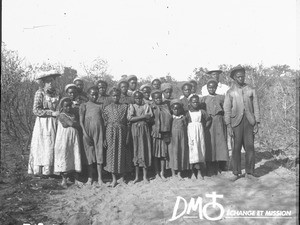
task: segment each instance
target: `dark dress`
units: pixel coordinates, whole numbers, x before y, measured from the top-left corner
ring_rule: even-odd
[[[189,102],[188,98],[184,97],[181,99],[180,100],[183,105],[183,108],[186,113],[188,112],[189,108]]]
[[[227,161],[229,156],[228,155],[226,128],[224,120],[224,114],[223,105],[225,96],[221,95],[209,95],[203,97],[202,101],[206,104],[206,110],[212,119],[211,124],[205,132],[206,154],[206,161],[210,162],[217,161]]]
[[[144,120],[140,120],[131,124],[131,128],[133,145],[133,162],[135,166],[143,167],[146,168],[151,166],[152,157],[152,153],[151,140],[150,131],[148,122]],[[152,116],[153,116],[153,114],[151,108],[148,104],[145,104],[140,106],[136,104],[131,104],[130,106],[129,104],[128,115],[128,120],[130,121],[133,117],[137,117],[148,114]]]
[[[118,104],[112,103],[104,108],[103,116],[105,121],[106,127],[106,138],[107,144],[106,163],[105,170],[112,173],[121,173],[130,172],[132,168],[132,162],[131,153],[126,144],[127,135],[128,131],[127,120],[127,113],[128,105],[124,104]]]
[[[134,101],[133,97],[126,95],[121,94],[121,96],[119,102],[122,104],[127,104],[127,105],[135,103],[134,102]]]
[[[153,156],[159,158],[167,158],[168,156],[168,145],[170,141],[170,136],[172,119],[172,115],[170,114],[169,107],[165,104],[160,105],[152,104],[151,108],[152,107],[154,115],[154,124],[152,127],[152,133],[151,133],[153,140]]]
[[[93,141],[93,145],[90,145],[83,139],[84,148],[87,161],[88,165],[90,165],[94,163],[103,164],[104,161],[103,156],[103,149],[104,127],[104,122],[102,116],[102,106],[91,102],[89,100],[89,102],[81,104],[80,107],[80,114],[85,116],[84,117],[84,126],[86,131],[88,135]]]
[[[171,136],[171,140],[169,148],[169,167],[172,169],[181,171],[190,169],[189,158],[188,140],[187,129],[188,122],[187,117],[183,115],[179,116],[178,117],[173,115],[172,129]]]

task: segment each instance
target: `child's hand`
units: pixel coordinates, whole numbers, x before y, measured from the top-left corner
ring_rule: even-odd
[[[105,139],[103,142],[103,147],[106,148],[107,148],[107,141]]]
[[[257,134],[259,130],[259,124],[257,123],[254,125],[253,134]]]
[[[53,117],[56,117],[60,114],[59,111],[53,111],[52,114]]]
[[[93,141],[90,137],[86,136],[83,137],[86,142],[89,146],[92,146],[93,145]]]
[[[151,115],[149,114],[145,114],[144,117],[147,121],[148,120],[151,118]]]
[[[234,134],[231,126],[229,124],[227,127],[227,131],[229,135],[229,136],[233,137]]]

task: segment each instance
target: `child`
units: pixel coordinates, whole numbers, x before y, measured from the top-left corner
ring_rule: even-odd
[[[225,113],[224,117],[227,127],[229,135],[233,136],[234,142],[232,153],[232,161],[233,173],[234,175],[232,179],[234,181],[239,178],[239,175],[241,175],[241,149],[243,145],[246,152],[246,162],[245,167],[246,173],[246,177],[251,179],[255,177],[254,174],[255,163],[254,140],[254,136],[258,131],[258,125],[260,122],[260,117],[258,99],[255,89],[254,89],[245,83],[245,70],[242,66],[237,66],[231,71],[230,76],[235,82],[232,86],[227,92],[225,97],[224,108]]]
[[[154,164],[156,172],[156,178],[160,178],[165,179],[164,173],[165,175],[166,160],[168,157],[167,153],[168,151],[168,145],[170,142],[170,133],[171,129],[172,117],[170,113],[169,108],[166,104],[163,104],[162,98],[162,94],[160,90],[156,90],[151,94],[153,101],[152,107],[154,114],[154,124],[152,127],[153,146]],[[159,162],[161,167],[159,171]]]
[[[117,185],[116,175],[121,173],[121,177],[120,181],[124,183],[124,173],[130,172],[132,168],[131,165],[132,161],[131,154],[127,146],[127,135],[128,131],[127,120],[127,116],[128,104],[122,104],[119,102],[121,94],[120,88],[113,87],[110,93],[113,102],[104,108],[103,114],[106,125],[106,143],[107,147],[106,162],[105,170],[112,173],[112,181],[111,186],[114,187]]]
[[[151,99],[150,101],[151,93],[151,84],[145,84],[141,86],[140,89],[143,94],[143,102],[150,105],[154,102]]]
[[[73,82],[77,87],[77,91],[79,99],[82,101],[87,102],[88,100],[88,98],[86,92],[84,92],[84,84],[83,79],[82,79],[78,77],[74,79]]]
[[[100,81],[97,81],[97,86],[99,91],[99,95],[97,101],[97,103],[102,104],[103,104],[103,108],[104,107],[110,103],[111,101],[110,96],[106,93],[108,85],[106,81],[102,80],[98,80]]]
[[[119,102],[122,104],[127,104],[127,105],[135,103],[134,102],[132,96],[129,96],[128,94],[129,82],[128,84],[127,80],[124,79],[120,81],[119,80],[118,87],[121,90],[121,94]]]
[[[206,106],[206,110],[208,114],[212,119],[212,123],[210,127],[206,131],[205,139],[206,147],[206,156],[205,154],[207,168],[210,175],[217,175],[219,170],[220,171],[224,170],[229,157],[228,152],[226,140],[227,135],[226,134],[226,127],[224,121],[224,112],[223,107],[225,96],[216,94],[216,90],[218,85],[218,81],[213,79],[209,79],[207,83],[207,88],[209,95],[203,97],[202,100]]]
[[[199,95],[192,95],[189,100],[190,104],[190,108],[187,115],[189,123],[188,124],[188,131],[189,153],[189,160],[193,170],[198,170],[197,178],[200,179],[201,175],[204,180],[204,174],[203,176],[204,171],[201,171],[203,166],[205,162],[205,148],[204,131],[203,126],[208,125],[209,118],[206,112],[200,108]],[[194,172],[193,175],[194,178]]]
[[[85,103],[81,104],[79,111],[80,117],[80,124],[82,128],[83,134],[83,141],[88,167],[88,181],[87,183],[91,185],[93,182],[93,164],[97,163],[98,181],[98,185],[103,185],[102,176],[103,155],[104,129],[104,122],[102,116],[102,105],[97,104],[96,101],[98,97],[98,86],[93,86],[88,89],[88,95],[89,101]]]
[[[190,82],[192,86],[191,90],[191,94],[197,94],[197,88],[198,84],[196,80],[190,80]]]
[[[137,76],[133,75],[131,75],[127,77],[127,81],[129,85],[128,96],[133,96],[133,95],[137,88]]]
[[[170,102],[173,117],[171,137],[171,140],[169,148],[169,166],[172,172],[172,177],[175,177],[175,170],[179,171],[178,172],[178,178],[182,181],[181,171],[190,169],[189,162],[188,138],[187,133],[187,126],[188,124],[187,117],[182,114],[184,113],[182,104],[179,100],[175,99]]]
[[[161,86],[161,82],[158,78],[154,78],[156,79],[152,80],[151,84],[152,86],[152,91],[156,90],[160,90]]]
[[[188,82],[186,82],[182,85],[181,89],[182,89],[183,96],[180,100],[183,105],[184,110],[186,113],[189,109],[189,98],[191,94],[192,84]]]
[[[76,85],[74,84],[67,84],[65,87],[65,91],[67,95],[71,100],[72,102],[72,106],[77,120],[79,121],[79,110],[80,104],[81,104],[86,101],[83,101],[80,97],[79,99],[78,93],[78,89]]]
[[[150,105],[143,103],[143,95],[140,91],[136,91],[133,95],[135,104],[130,104],[128,110],[128,117],[127,115],[128,121],[132,123],[131,127],[133,142],[133,161],[135,168],[135,179],[132,183],[136,183],[138,180],[139,167],[143,167],[143,178],[144,182],[148,182],[147,177],[147,168],[151,166],[152,156],[151,139],[150,135],[149,124],[148,125],[149,120],[153,115]]]
[[[163,93],[163,97],[164,103],[168,105],[170,108],[170,103],[173,98],[172,99],[172,94],[173,90],[172,85],[169,83],[163,83],[161,86],[161,90]]]
[[[65,188],[67,187],[67,174],[74,171],[79,172],[81,171],[81,164],[78,132],[76,128],[80,126],[76,120],[75,116],[72,112],[72,102],[70,98],[65,97],[61,100],[60,104],[61,112],[58,118],[59,122],[58,125],[54,151],[54,173],[60,173],[62,177],[62,181],[61,185]]]

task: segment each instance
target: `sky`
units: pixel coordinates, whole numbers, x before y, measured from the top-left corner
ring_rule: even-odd
[[[196,67],[205,67],[212,70],[223,64],[234,65],[243,64],[272,66],[278,64],[286,64],[295,69],[299,69],[299,46],[296,41],[297,31],[296,21],[300,18],[296,18],[297,4],[299,9],[299,0],[149,0],[61,0],[2,0],[2,40],[9,49],[18,51],[19,55],[25,58],[25,62],[36,64],[45,62],[62,64],[76,69],[79,75],[84,75],[82,64],[89,66],[97,57],[108,61],[108,71],[117,80],[124,74],[134,74],[140,77],[159,77],[169,75],[180,81],[188,78]]]

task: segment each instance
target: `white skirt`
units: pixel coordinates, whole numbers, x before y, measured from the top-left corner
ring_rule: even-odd
[[[72,127],[64,128],[60,122],[58,122],[58,125],[56,138],[54,150],[54,171],[55,173],[66,172],[70,172],[75,171],[80,172],[81,170],[81,160],[80,153],[79,136],[78,131],[74,128]]]
[[[205,160],[205,147],[204,132],[203,127],[201,122],[192,122],[188,124],[188,132],[189,152],[189,160],[190,164],[198,163],[200,162],[204,162]]]
[[[37,117],[35,123],[33,131],[29,157],[28,170],[28,174],[39,174],[39,167],[42,166],[42,174],[49,175],[53,173],[54,154],[54,150],[55,140],[57,128],[56,122],[56,118],[52,117]]]

